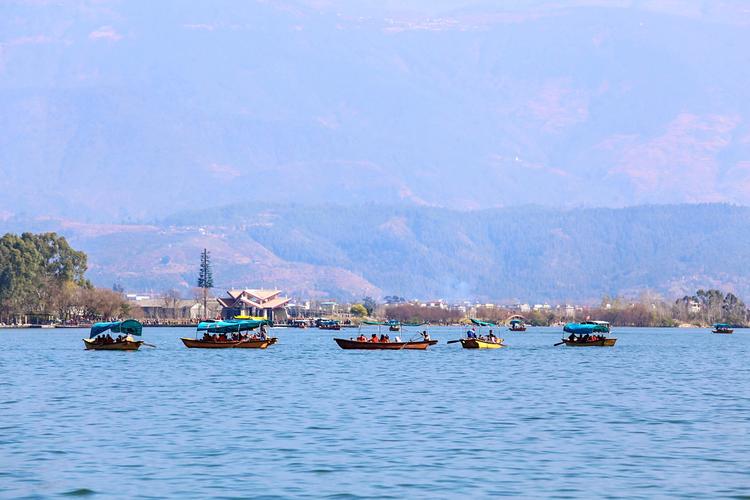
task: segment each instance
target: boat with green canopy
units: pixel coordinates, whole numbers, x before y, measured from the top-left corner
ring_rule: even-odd
[[[491,322],[481,320],[474,318],[470,318],[471,323],[477,326],[483,327],[486,326],[496,326],[496,324]]]
[[[268,336],[266,329],[270,322],[265,319],[255,319],[241,320],[234,319],[216,321],[210,320],[199,323],[196,332],[196,339],[180,338],[184,345],[189,348],[205,348],[209,349],[232,348],[255,348],[264,349],[271,345],[277,343],[277,338]],[[258,334],[249,335],[245,333],[257,329],[261,329]],[[202,332],[202,338],[197,336]]]
[[[713,325],[713,329],[712,332],[718,334],[732,334],[734,330],[733,329],[731,325],[724,323],[717,323]]]
[[[135,340],[134,336],[140,337],[142,334],[142,325],[139,321],[132,319],[114,322],[100,322],[92,325],[89,338],[83,339],[86,350],[117,350],[134,351],[139,349],[144,342],[140,340]],[[121,334],[114,339],[108,332]]]
[[[481,320],[474,318],[470,318],[470,322],[474,325],[479,327],[479,332],[473,327],[466,333],[466,338],[451,340],[447,342],[448,344],[459,343],[459,341],[464,349],[496,349],[508,346],[503,343],[504,339],[496,337],[491,328],[485,336],[482,332],[482,327],[496,327],[495,323]]]

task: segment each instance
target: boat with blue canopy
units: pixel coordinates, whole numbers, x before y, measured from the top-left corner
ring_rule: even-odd
[[[731,325],[724,323],[717,323],[713,325],[713,329],[712,332],[718,334],[731,334],[733,333],[733,329]]]
[[[113,322],[100,322],[92,325],[89,338],[83,339],[86,350],[121,350],[134,351],[139,349],[144,342],[140,340],[136,340],[132,337],[142,335],[142,325],[139,321],[132,319]],[[120,334],[116,338],[112,338],[109,332]]]
[[[563,330],[571,335],[563,339],[555,346],[564,344],[567,346],[577,347],[600,346],[614,346],[617,340],[616,338],[607,338],[605,334],[610,333],[610,323],[603,321],[587,321],[579,323],[569,323],[565,324]]]
[[[516,318],[512,319],[508,322],[509,330],[512,331],[521,332],[526,331],[526,326],[523,320],[519,318]]]
[[[227,348],[255,348],[264,349],[271,345],[277,343],[278,338],[268,336],[267,329],[269,321],[265,319],[233,319],[217,321],[211,320],[200,322],[196,331],[196,339],[180,338],[184,345],[189,348],[206,348],[210,349]],[[244,332],[260,329],[259,333],[250,335]],[[198,338],[199,333],[203,333],[202,337]]]

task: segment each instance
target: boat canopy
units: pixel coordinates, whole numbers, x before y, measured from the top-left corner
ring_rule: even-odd
[[[361,324],[376,326],[388,326],[389,324],[388,322],[384,322],[367,320],[363,320]]]
[[[715,323],[713,326],[716,328],[731,328],[731,325],[730,325],[726,323]]]
[[[427,324],[427,322],[416,323],[412,322],[407,322],[409,323],[402,323],[402,326],[415,327],[417,327],[422,326]]]
[[[474,318],[470,318],[470,321],[474,324],[478,326],[497,326],[493,323],[480,320]]]
[[[236,320],[256,320],[258,321],[266,319],[264,317],[256,316],[238,315],[233,317]]]
[[[92,325],[89,338],[93,338],[110,330],[114,333],[124,333],[129,335],[140,336],[142,335],[142,324],[138,321],[133,319],[130,319],[118,322],[99,322]]]
[[[270,323],[265,319],[260,320],[234,320],[212,321],[206,321],[199,323],[197,330],[198,332],[203,331],[214,333],[229,333],[246,331],[255,329],[263,325],[267,325]]]
[[[609,328],[605,325],[589,323],[567,323],[564,327],[564,331],[568,333],[578,334],[579,335],[597,333],[609,333]]]
[[[523,321],[521,319],[515,318],[517,319],[513,319],[508,323],[513,324],[523,324]]]

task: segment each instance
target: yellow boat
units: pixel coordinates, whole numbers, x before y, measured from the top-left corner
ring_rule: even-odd
[[[502,343],[504,339],[498,338],[496,339],[496,343],[481,339],[467,338],[465,339],[460,339],[461,344],[463,348],[468,349],[496,349],[506,346]]]

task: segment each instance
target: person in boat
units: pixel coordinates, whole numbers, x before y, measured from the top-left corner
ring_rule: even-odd
[[[377,343],[378,341],[378,339],[377,334],[372,334],[372,336],[369,341],[370,342]]]
[[[467,331],[467,338],[471,338],[476,339],[477,337],[477,335],[475,329],[472,327],[471,329]]]
[[[397,343],[401,343],[401,338],[398,336],[397,335],[394,339],[395,342]]]
[[[212,339],[210,334],[206,331],[203,336],[202,340],[205,341],[211,341]]]
[[[385,335],[383,334],[382,333],[379,339],[379,342],[383,342],[387,341],[385,339]]]
[[[367,340],[367,339],[364,335],[360,333],[356,340],[360,342],[366,342]]]
[[[575,334],[576,333],[571,333],[568,338],[568,341],[572,342],[576,342],[577,338]]]
[[[422,336],[424,341],[428,341],[430,340],[430,336],[426,330],[425,329],[422,333]]]
[[[264,325],[262,325],[260,331],[259,336],[260,340],[267,340],[267,337]]]

